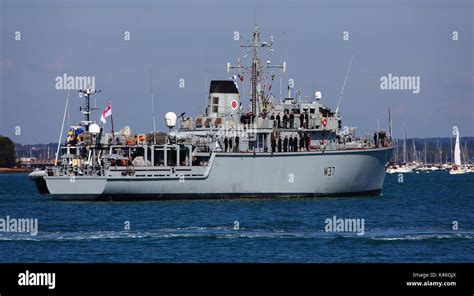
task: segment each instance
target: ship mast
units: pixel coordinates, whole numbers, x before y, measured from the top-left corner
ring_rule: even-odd
[[[81,122],[84,124],[86,130],[84,131],[89,131],[89,126],[91,122],[90,119],[90,115],[91,111],[99,109],[97,108],[91,108],[90,105],[90,96],[96,93],[100,93],[101,91],[102,90],[97,90],[90,88],[85,89],[87,90],[79,90],[79,93],[84,94],[85,100],[85,107],[80,107],[80,111],[84,114],[86,120]]]
[[[271,61],[267,61],[266,66],[263,65],[260,58],[258,54],[258,50],[264,48],[269,48],[271,53],[273,53],[273,37],[272,35],[269,42],[264,42],[260,40],[260,34],[259,27],[255,25],[251,43],[247,44],[243,44],[239,45],[243,48],[252,48],[252,64],[250,67],[238,64],[237,66],[231,66],[230,63],[227,63],[227,73],[232,69],[241,69],[249,71],[251,74],[251,80],[250,78],[251,86],[251,107],[253,116],[257,116],[262,112],[261,108],[257,108],[257,103],[259,100],[262,101],[263,92],[261,89],[261,82],[263,75],[263,71],[267,69],[274,68],[282,69],[283,74],[286,70],[286,61],[279,65],[271,65]]]

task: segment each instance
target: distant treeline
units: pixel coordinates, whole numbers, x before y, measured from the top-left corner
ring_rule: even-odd
[[[455,142],[455,138],[428,138],[424,139],[420,138],[411,138],[406,140],[407,146],[408,161],[413,161],[413,139],[415,144],[416,150],[420,161],[424,161],[424,154],[425,141],[426,143],[426,158],[428,163],[438,163],[441,153],[442,162],[453,162],[453,157]],[[467,153],[468,159],[472,161],[474,156],[474,137],[462,137],[460,140],[463,163],[467,161],[463,158],[467,155],[465,149],[467,146]],[[403,156],[403,139],[397,139],[398,147],[398,160],[402,162]],[[395,150],[392,157],[393,161],[397,155]]]
[[[15,144],[8,137],[4,137],[0,135],[0,168],[11,168],[15,167],[16,163],[15,156]]]

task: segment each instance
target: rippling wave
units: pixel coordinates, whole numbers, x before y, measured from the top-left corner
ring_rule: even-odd
[[[35,236],[25,233],[4,233],[0,234],[0,241],[58,241],[91,240],[118,240],[141,239],[162,239],[185,238],[200,238],[233,239],[243,238],[252,239],[263,239],[268,238],[291,239],[368,239],[380,241],[425,240],[428,239],[470,239],[474,238],[474,231],[442,231],[417,229],[404,229],[368,230],[362,235],[352,232],[326,232],[322,230],[309,230],[301,231],[283,230],[275,229],[271,230],[265,229],[242,229],[236,230],[230,227],[219,226],[217,227],[202,227],[166,228],[147,231],[99,231],[85,232],[81,231],[75,232],[40,232]]]

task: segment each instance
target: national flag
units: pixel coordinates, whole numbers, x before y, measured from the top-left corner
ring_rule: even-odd
[[[102,113],[101,112],[101,116],[100,120],[104,125],[106,122],[106,118],[112,115],[112,109],[111,102],[109,102]]]
[[[243,81],[244,80],[244,76],[239,74],[238,75],[238,79],[239,77],[240,81]]]

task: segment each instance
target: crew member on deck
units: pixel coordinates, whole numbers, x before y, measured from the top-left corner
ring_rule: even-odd
[[[294,145],[293,149],[295,153],[296,152],[298,151],[298,139],[296,135],[295,135],[293,139],[293,147]]]
[[[283,116],[283,128],[286,129],[288,128],[287,123],[288,125],[288,116],[286,112],[285,112]]]
[[[236,136],[235,139],[235,150],[238,152],[240,152],[240,149],[239,146],[240,148],[239,144],[239,140],[240,142],[239,136]]]
[[[277,127],[276,126],[275,117],[273,112],[272,115],[271,114],[270,119],[273,123],[273,128]]]
[[[282,152],[282,143],[281,136],[279,136],[278,141],[278,152]]]
[[[272,136],[271,143],[271,145],[272,153],[276,152],[276,141],[275,137]]]
[[[294,127],[294,114],[292,111],[289,116],[290,129],[293,129]]]
[[[224,139],[224,152],[227,152],[228,146],[228,140],[226,136]]]
[[[229,152],[233,152],[233,142],[232,138],[229,138],[229,143],[228,141],[229,148]]]
[[[283,150],[284,152],[288,152],[288,138],[286,135],[283,142]]]
[[[379,135],[379,141],[383,148],[384,147],[387,145],[386,139],[387,139],[385,130],[382,130]]]
[[[304,126],[304,115],[305,114],[301,113],[299,119],[300,117],[300,128],[303,128]]]
[[[294,145],[293,141],[293,137],[290,135],[288,142],[289,142],[289,151],[291,152],[295,151],[293,149]],[[290,124],[291,126],[291,121]]]

